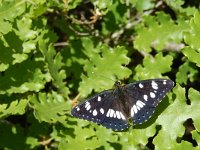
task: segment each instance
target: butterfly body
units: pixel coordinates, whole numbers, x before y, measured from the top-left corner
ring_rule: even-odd
[[[116,82],[115,85],[116,88],[113,90],[107,90],[100,93],[89,98],[85,101],[79,104],[72,109],[72,115],[79,118],[94,122],[103,126],[107,128],[110,128],[116,131],[120,131],[125,129],[129,127],[128,120],[131,118],[134,124],[141,124],[146,121],[151,117],[155,110],[156,106],[160,103],[162,99],[166,94],[166,93],[170,91],[174,85],[173,81],[165,79],[152,79],[148,80],[145,80],[131,83],[121,87],[120,83]]]

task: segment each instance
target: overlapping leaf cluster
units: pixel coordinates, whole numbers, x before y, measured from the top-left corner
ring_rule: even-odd
[[[200,92],[199,68],[200,64],[200,23],[199,2],[195,1],[185,1],[181,0],[175,1],[166,0],[162,1],[143,0],[127,1],[88,1],[72,0],[60,2],[56,0],[48,1],[37,1],[1,0],[0,5],[0,130],[0,149],[81,149],[183,149],[200,149],[200,143]],[[112,87],[117,79],[126,83],[149,78],[170,78],[175,81],[176,85],[171,93],[161,102],[152,118],[142,125],[132,127],[126,132],[114,132],[92,123],[74,118],[70,114],[71,107],[84,98],[90,95]]]

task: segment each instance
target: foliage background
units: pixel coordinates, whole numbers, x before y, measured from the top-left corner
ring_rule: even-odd
[[[200,149],[200,115],[199,111],[200,105],[200,80],[199,76],[200,68],[200,22],[199,1],[191,0],[113,0],[109,1],[97,0],[62,0],[52,0],[48,1],[40,0],[0,0],[0,128],[0,149],[8,150],[31,149],[99,149],[123,149],[196,149]],[[170,78],[175,81],[176,85],[171,93],[161,102],[152,118],[141,126],[133,126],[126,132],[114,132],[92,123],[74,118],[70,114],[71,107],[81,100],[93,94],[112,87],[115,80],[122,80],[125,84],[138,80],[163,77],[161,78]]]

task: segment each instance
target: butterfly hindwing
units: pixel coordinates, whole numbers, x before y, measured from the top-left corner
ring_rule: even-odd
[[[146,121],[151,117],[154,112],[156,107],[161,101],[166,94],[168,92],[171,90],[174,84],[173,81],[165,79],[150,79],[152,80],[147,80],[131,83],[125,86],[126,96],[128,100],[128,102],[130,106],[129,111],[130,109],[130,116],[133,120],[134,124],[140,124]]]
[[[114,102],[112,104],[109,108],[103,121],[101,124],[106,127],[109,128],[114,129],[112,130],[118,131],[126,129],[129,127],[128,122],[128,118],[126,114],[120,106],[121,106],[120,104],[120,100],[118,96],[112,96]]]

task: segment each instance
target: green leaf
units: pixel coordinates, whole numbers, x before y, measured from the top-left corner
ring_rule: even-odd
[[[1,41],[0,42],[0,54],[1,52],[0,59],[0,71],[4,71],[9,68],[10,64],[12,64],[13,59],[12,55],[14,54],[13,50],[9,48],[6,46],[4,45],[6,45],[5,42]]]
[[[192,118],[194,122],[195,128],[196,126],[199,131],[199,121],[200,115],[197,110],[200,106],[199,100],[199,96],[200,96],[198,92],[192,89],[189,90],[189,95],[191,101],[191,105],[186,104],[185,93],[184,89],[177,85],[172,92],[176,94],[176,97],[173,103],[169,105],[167,109],[160,115],[159,115],[157,121],[156,119],[156,123],[162,126],[161,129],[158,134],[153,141],[154,144],[156,149],[173,149],[175,148],[179,145],[175,142],[177,138],[183,136],[185,131],[183,124],[187,119]],[[179,108],[181,109],[176,109]]]
[[[180,150],[187,149],[185,150],[190,149],[195,149],[192,144],[192,143],[186,141],[182,141],[181,144],[175,144],[176,146],[172,149],[175,150]]]
[[[200,56],[200,53],[194,49],[192,49],[192,48],[188,46],[186,47],[182,50],[183,53],[189,60],[190,61],[194,63],[199,67],[200,67],[200,58],[199,60]]]
[[[0,18],[0,34],[5,34],[12,30],[12,26],[8,21],[4,21],[3,18]]]
[[[7,92],[11,94],[14,93],[24,93],[30,91],[35,91],[37,92],[44,88],[44,84],[51,80],[48,78],[50,78],[48,73],[42,73],[41,68],[37,68],[39,67],[41,63],[33,61],[25,61],[22,63],[19,64],[21,65],[17,65],[17,64],[12,66],[6,71],[6,75],[1,77],[0,80],[0,92]],[[12,73],[15,72],[14,74]],[[22,77],[23,74],[23,79]]]
[[[87,61],[84,67],[84,71],[88,74],[87,75],[83,75],[81,76],[82,80],[80,83],[79,90],[78,88],[79,92],[82,96],[85,96],[92,92],[93,88],[96,92],[98,92],[102,90],[102,88],[107,89],[111,88],[114,84],[113,80],[114,81],[116,81],[115,76],[119,79],[127,78],[131,73],[131,72],[128,68],[123,66],[128,64],[130,60],[127,56],[127,50],[126,50],[122,47],[117,47],[112,49],[106,46],[107,45],[103,45],[99,47],[98,46],[100,53],[92,53],[92,55],[90,55],[90,60]]]
[[[149,1],[143,0],[137,0],[136,6],[135,6],[138,11],[141,12],[145,10],[149,10],[153,8],[154,7],[154,3],[153,0],[147,0]]]
[[[155,57],[149,56],[145,56],[144,60],[143,61],[143,66],[139,64],[135,69],[136,74],[135,74],[134,78],[135,80],[139,80],[149,78],[161,78],[163,73],[169,72],[171,70],[172,60],[173,62],[173,57],[169,55],[163,56],[163,54],[162,53],[158,53]]]
[[[194,82],[197,77],[198,72],[196,66],[188,61],[187,61],[180,66],[178,71],[176,75],[176,82],[178,82],[180,84],[185,83],[183,84],[187,84],[188,79],[190,82]]]
[[[101,144],[98,140],[96,136],[95,138],[95,132],[90,129],[86,128],[80,129],[80,128],[76,130],[75,131],[75,135],[79,135],[74,138],[73,137],[69,137],[67,138],[67,142],[63,141],[59,146],[60,148],[61,146],[63,150],[66,149],[89,149],[87,148],[93,149],[97,148],[101,146]]]
[[[38,35],[38,32],[31,29],[32,24],[32,20],[31,19],[27,17],[24,17],[19,20],[17,20],[17,30],[15,30],[15,32],[19,37],[20,39],[24,41],[31,40],[35,39]]]
[[[170,17],[162,12],[158,12],[156,17],[150,16],[144,16],[144,25],[142,26],[140,25],[137,29],[137,34],[136,38],[134,42],[134,48],[140,51],[150,52],[152,51],[151,47],[152,47],[157,50],[163,50],[166,46],[172,44],[170,43],[174,43],[179,44],[181,41],[183,37],[183,31],[188,30],[188,24],[184,21],[186,20],[181,19],[176,23],[173,21],[172,21]]]
[[[2,72],[6,70],[9,66],[8,64],[1,63],[0,66],[0,72]]]
[[[196,9],[194,5],[192,5],[194,6],[190,5],[186,7],[184,7],[182,6],[186,3],[184,1],[180,0],[173,1],[171,0],[165,0],[165,2],[167,5],[169,7],[175,12],[178,14],[184,14],[184,16],[189,16],[187,17],[192,16],[193,16],[193,15],[196,11]],[[182,15],[177,15],[178,17],[182,17]]]
[[[79,6],[79,4],[83,1],[79,0],[70,0],[65,3],[68,3],[67,7],[69,10],[72,9],[77,8],[75,7]]]
[[[64,123],[67,117],[66,114],[69,110],[70,108],[70,104],[64,101],[63,97],[58,94],[54,92],[46,94],[44,93],[39,93],[38,95],[34,94],[34,95],[29,97],[31,106],[34,110],[34,114],[37,119],[41,122],[44,121],[50,123],[54,123],[59,122]]]
[[[64,137],[60,143],[59,148],[64,150],[65,149],[89,149],[87,148],[94,149],[100,147],[101,145],[100,141],[99,141],[95,135],[97,133],[93,130],[90,129],[92,128],[87,128],[88,122],[83,120],[79,120],[77,125],[73,127],[73,135],[66,134],[66,133],[64,134],[65,138]],[[69,128],[68,130],[65,132],[69,132]],[[73,136],[76,135],[75,137]]]
[[[25,136],[24,132],[23,128],[18,125],[14,125],[7,122],[0,122],[0,134],[1,132],[0,141],[0,149],[15,150],[19,149],[23,150],[21,149],[26,149],[26,143],[25,145],[26,135]]]
[[[193,130],[192,132],[192,136],[195,141],[196,139],[196,141],[198,144],[197,148],[200,148],[200,144],[199,146],[200,140],[200,134],[197,130]]]
[[[190,109],[192,112],[191,111],[192,116],[191,117],[193,121],[193,123],[195,127],[197,130],[198,131],[200,131],[200,122],[199,117],[200,119],[200,114],[197,112],[199,111],[197,111],[200,106],[200,92],[195,90],[196,89],[190,88],[188,94],[188,96],[191,102],[191,109]],[[194,111],[191,110],[196,110]],[[189,112],[189,110],[187,111]]]
[[[0,11],[0,35],[5,34],[6,34],[12,30],[13,23],[12,25],[12,23],[16,17],[22,14],[25,10],[25,3],[23,2],[11,0],[9,1],[3,0],[2,2],[1,0]]]
[[[23,45],[23,52],[26,53],[30,53],[31,51],[36,49],[36,42],[31,40],[24,42]]]
[[[111,129],[107,129],[101,126],[95,126],[97,130],[96,129],[96,134],[97,140],[98,138],[101,145],[102,146],[104,146],[104,149],[114,149],[110,143],[116,143],[118,140],[119,135],[118,134],[114,134],[114,133]],[[105,138],[106,137],[108,138]]]
[[[122,26],[125,26],[128,22],[127,17],[128,19],[127,8],[124,4],[122,4],[118,1],[106,1],[102,0],[100,1],[98,0],[98,3],[101,3],[102,5],[102,7],[101,11],[104,11],[103,7],[107,6],[107,11],[105,15],[105,17],[103,17],[104,21],[102,23],[102,34],[111,36],[109,35],[112,33],[113,33],[112,37],[115,37],[118,31],[119,33],[120,31]],[[101,6],[101,5],[97,5],[100,6]],[[104,14],[103,12],[102,14]],[[115,31],[116,33],[114,33]]]
[[[93,4],[100,9],[106,9],[113,5],[113,1],[109,1],[99,0],[94,0]]]
[[[26,144],[30,145],[31,150],[32,149],[36,147],[36,146],[40,146],[40,143],[37,138],[29,137],[27,137]]]
[[[135,150],[142,148],[140,147],[145,147],[145,146],[148,142],[149,137],[153,137],[154,134],[155,136],[156,130],[155,124],[152,125],[144,128],[137,128],[134,127],[130,129],[129,128],[129,132],[121,133],[118,134],[119,138],[119,144],[120,142],[122,146],[123,144],[123,150],[130,149],[137,149]],[[134,139],[137,137],[137,140]]]
[[[25,113],[25,110],[27,106],[28,101],[26,100],[28,99],[21,99],[20,101],[18,100],[13,101],[9,104],[0,104],[0,118],[2,118],[12,115],[19,115],[19,114],[21,115]]]
[[[44,142],[48,143],[47,141],[53,137],[49,137],[50,133],[52,132],[52,128],[55,126],[49,123],[43,122],[39,122],[39,120],[37,120],[32,112],[34,111],[31,111],[31,113],[27,114],[26,119],[27,119],[27,123],[29,124],[26,134],[26,144],[29,145],[29,148],[26,149],[38,148],[36,147],[40,146],[41,147]],[[46,137],[45,139],[42,137]]]
[[[28,58],[28,55],[26,54],[13,54],[13,58],[14,58],[13,64],[20,63],[24,61]]]
[[[199,29],[200,23],[200,13],[198,12],[196,12],[190,22],[190,29],[188,33],[187,31],[184,35],[184,39],[187,44],[192,48],[190,49],[194,49],[198,51],[199,53],[200,51],[200,27]]]
[[[66,77],[65,69],[64,71],[62,68],[64,65],[62,61],[62,57],[60,53],[55,54],[57,53],[56,52],[53,46],[51,44],[48,48],[46,45],[46,44],[43,39],[40,39],[39,42],[39,48],[43,55],[45,59],[45,62],[47,66],[48,71],[50,74],[52,78],[53,83],[58,89],[59,93],[63,95],[64,97],[68,99],[69,90],[67,86],[66,88],[66,82],[65,84],[64,80]],[[45,35],[45,32],[44,33]]]

